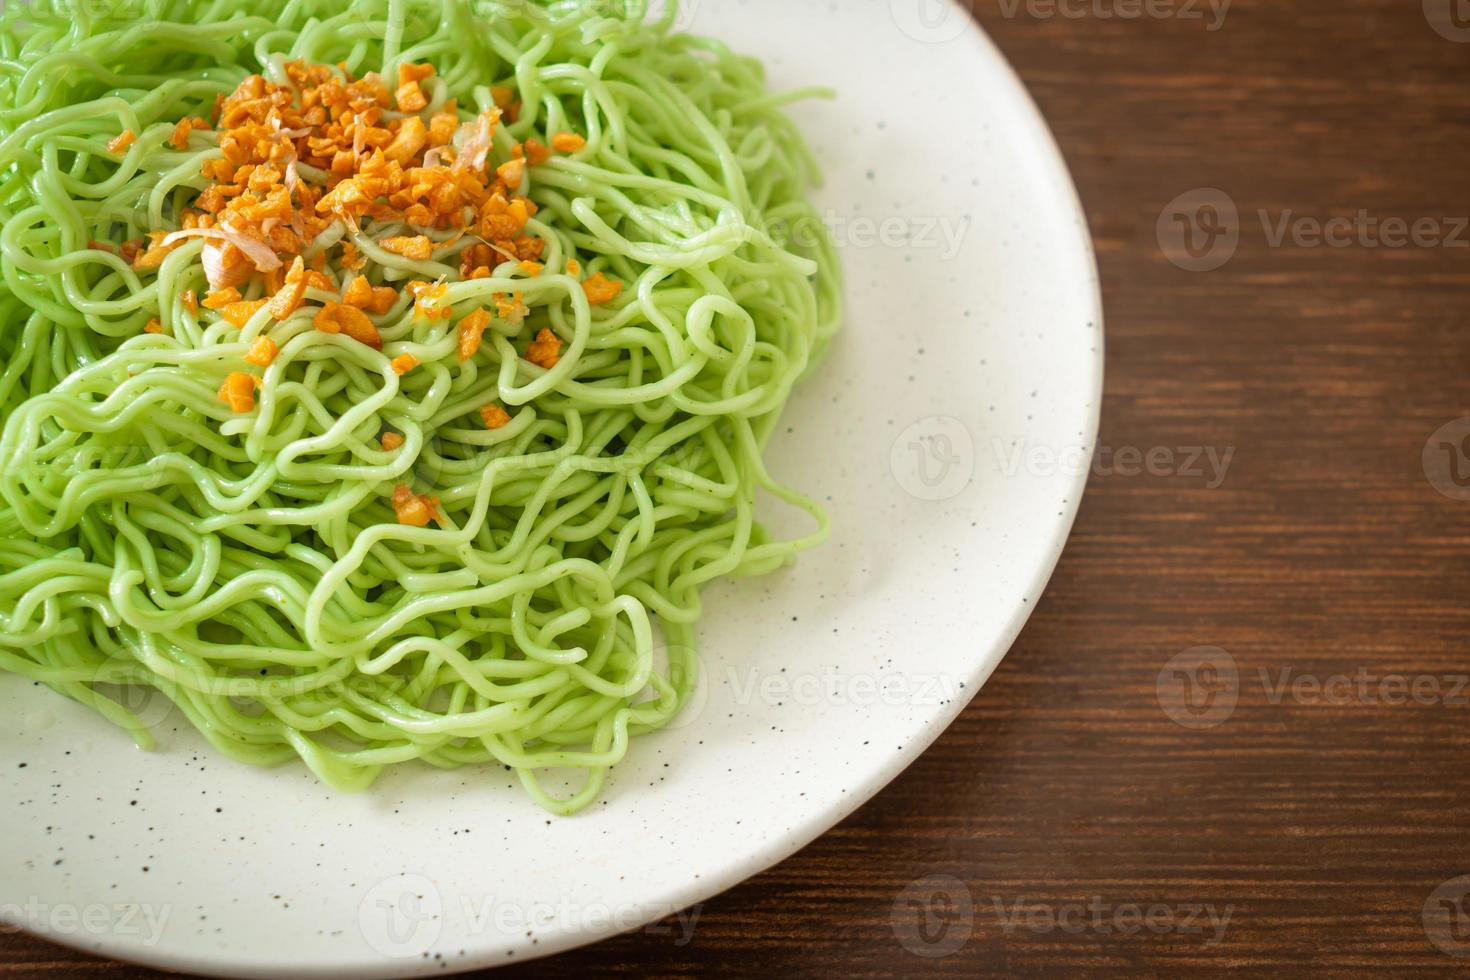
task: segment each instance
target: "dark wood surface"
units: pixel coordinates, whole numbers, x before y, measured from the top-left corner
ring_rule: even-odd
[[[522,968],[538,976],[673,975],[709,969],[750,976],[997,974],[1199,970],[1463,973],[1470,961],[1438,950],[1430,934],[1470,954],[1470,936],[1423,912],[1437,886],[1470,872],[1470,710],[1454,696],[1455,676],[1470,672],[1470,504],[1436,492],[1420,454],[1438,427],[1470,413],[1470,249],[1461,246],[1271,243],[1256,215],[1432,219],[1446,238],[1470,211],[1470,47],[1434,32],[1416,0],[1237,0],[1219,30],[1179,17],[1099,18],[1095,0],[1072,0],[1084,17],[1044,16],[1052,5],[977,0],[976,13],[1022,75],[1053,126],[1078,183],[1097,243],[1109,326],[1103,448],[1208,447],[1235,455],[1220,487],[1192,475],[1095,472],[1065,557],[1028,627],[985,690],[922,759],[859,812],[787,862],[706,903],[687,946],[667,934],[638,933]],[[1225,190],[1241,213],[1240,246],[1223,268],[1195,273],[1170,264],[1155,237],[1160,213],[1177,194],[1203,186]],[[1215,728],[1181,727],[1161,706],[1159,674],[1176,654],[1203,645],[1227,651],[1237,668],[1238,706]],[[0,936],[0,975],[8,977],[153,977],[18,935]],[[931,904],[929,940],[954,944],[968,910],[973,934],[949,956],[916,957],[913,908],[895,902],[910,883],[940,873],[962,881],[953,905]],[[1276,692],[1284,670],[1322,682],[1343,674],[1353,681],[1330,705],[1303,687]],[[1221,941],[1181,928],[1192,905],[1231,911]],[[1371,677],[1436,678],[1439,693],[1408,699]],[[1155,926],[1124,935],[1132,906],[1159,905]],[[1072,932],[1047,925],[1055,912],[1074,915]]]

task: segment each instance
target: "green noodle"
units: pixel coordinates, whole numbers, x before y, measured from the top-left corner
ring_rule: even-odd
[[[794,385],[813,367],[838,325],[840,282],[833,250],[804,194],[817,170],[756,61],[672,29],[673,9],[651,21],[644,0],[353,0],[41,0],[0,10],[0,662],[97,710],[147,748],[151,734],[123,695],[140,687],[162,693],[223,753],[254,764],[301,760],[331,787],[360,790],[390,763],[505,764],[548,810],[568,814],[592,802],[632,736],[659,728],[677,713],[696,679],[692,632],[707,582],[771,572],[826,536],[824,511],[768,475],[761,456]],[[456,318],[500,291],[521,290],[532,312],[521,335],[497,320],[478,359],[458,362],[452,325],[412,316],[406,296],[380,322],[385,352],[313,328],[304,314],[270,327],[282,353],[266,371],[255,412],[234,415],[215,392],[270,321],[261,312],[241,331],[183,301],[185,290],[207,291],[197,239],[173,251],[155,275],[88,245],[169,228],[207,182],[199,168],[218,149],[179,151],[168,144],[176,120],[208,112],[251,71],[274,77],[293,58],[390,75],[400,60],[436,65],[436,99],[458,94],[465,117],[491,107],[490,85],[514,85],[525,106],[496,136],[496,160],[516,141],[566,130],[586,134],[589,151],[536,168],[530,195],[541,207],[528,230],[548,240],[545,276],[459,281],[456,266],[405,260],[357,239],[384,283],[448,276]],[[810,514],[817,527],[796,540],[776,540],[753,516],[759,490]],[[440,497],[443,527],[399,525],[389,497],[398,482]],[[576,278],[552,272],[569,256],[628,285],[613,304],[590,308]],[[545,371],[522,358],[511,341],[549,326],[566,345],[560,363]],[[558,798],[542,787],[546,769],[584,770],[583,785]],[[497,398],[512,422],[489,431],[475,410]],[[411,351],[423,366],[399,378],[387,358]],[[119,160],[105,145],[125,129],[139,137]],[[406,436],[398,453],[377,446],[385,427]],[[142,331],[156,316],[166,333]]]

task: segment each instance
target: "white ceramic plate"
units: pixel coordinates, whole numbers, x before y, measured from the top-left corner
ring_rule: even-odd
[[[978,691],[1020,630],[1060,554],[1084,484],[1099,408],[1102,336],[1095,264],[1074,189],[1044,124],[1008,66],[962,11],[938,0],[695,0],[689,26],[766,57],[774,86],[836,85],[841,98],[796,110],[830,176],[819,200],[830,210],[848,276],[849,321],[827,364],[790,403],[787,430],[770,451],[773,472],[828,502],[836,530],[830,543],[783,574],[710,589],[701,629],[706,684],[677,729],[637,740],[601,803],[575,819],[548,819],[499,769],[395,772],[362,796],[333,796],[298,766],[262,772],[215,757],[194,734],[166,720],[159,752],[138,753],[123,735],[64,699],[10,676],[0,686],[0,916],[66,944],[167,968],[219,975],[376,977],[434,973],[523,960],[596,940],[695,904],[786,857],[857,808],[912,761]]]

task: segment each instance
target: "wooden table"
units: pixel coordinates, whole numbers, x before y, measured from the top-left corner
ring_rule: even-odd
[[[1470,963],[1470,932],[1446,917],[1470,886],[1470,781],[1470,690],[1457,689],[1470,669],[1470,503],[1438,492],[1420,458],[1438,428],[1470,413],[1470,232],[1459,226],[1470,212],[1470,25],[1432,30],[1417,0],[1236,0],[1218,31],[1205,0],[1202,17],[1102,18],[1131,0],[1061,0],[1070,17],[1043,0],[977,0],[977,14],[1041,103],[1074,172],[1096,238],[1108,316],[1107,392],[1098,465],[1065,557],[1028,627],[982,694],[924,757],[858,813],[786,863],[705,904],[688,945],[675,932],[635,934],[538,964],[527,973],[669,975],[712,966],[747,976],[846,976],[1261,969],[1462,973]],[[1186,229],[1165,206],[1196,187],[1222,190],[1239,211],[1239,246],[1222,268],[1192,272],[1166,259],[1155,229]],[[151,977],[19,935],[0,936],[0,977]],[[1470,424],[1429,446],[1435,483],[1461,497],[1448,464]],[[1220,485],[1184,466],[1189,446],[1235,453]],[[1378,236],[1390,218],[1421,223],[1419,242],[1393,248]],[[1128,451],[1173,450],[1173,464],[1134,474]],[[1336,244],[1314,243],[1311,221],[1349,217],[1333,227]],[[1209,215],[1184,213],[1203,249]],[[936,899],[932,874],[958,878]]]

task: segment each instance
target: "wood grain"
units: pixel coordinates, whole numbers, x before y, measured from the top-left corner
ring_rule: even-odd
[[[1097,243],[1109,325],[1103,447],[1211,447],[1236,451],[1222,486],[1186,475],[1094,473],[1070,546],[1031,622],[988,686],[940,741],[875,800],[794,858],[705,904],[687,946],[670,934],[639,933],[525,967],[527,974],[675,976],[716,968],[731,975],[848,977],[1255,970],[1451,974],[1469,965],[1432,945],[1420,913],[1434,888],[1470,870],[1467,707],[1444,702],[1394,704],[1372,695],[1329,706],[1271,689],[1281,669],[1320,679],[1358,673],[1446,677],[1470,671],[1470,505],[1438,494],[1423,474],[1420,451],[1438,426],[1470,413],[1464,366],[1470,356],[1470,248],[1271,245],[1256,213],[1446,220],[1470,214],[1465,162],[1470,156],[1470,46],[1437,35],[1413,0],[1236,0],[1220,30],[1183,18],[1103,19],[1088,0],[1084,17],[1038,16],[1052,6],[977,0],[976,13],[1026,81],[1053,126],[1078,182]],[[1241,211],[1240,247],[1223,269],[1192,273],[1169,264],[1154,237],[1160,210],[1178,194],[1200,186],[1225,190]],[[1173,655],[1203,644],[1227,650],[1239,668],[1239,706],[1219,727],[1181,728],[1160,708],[1155,679]],[[1231,909],[1222,940],[1174,929],[1165,933],[1008,927],[994,906],[1051,909],[1097,901],[1112,910],[1131,904]],[[899,943],[893,903],[907,884],[934,873],[957,876],[970,894],[974,934],[951,955],[920,959]],[[154,977],[12,934],[0,937],[0,975],[8,977]]]

